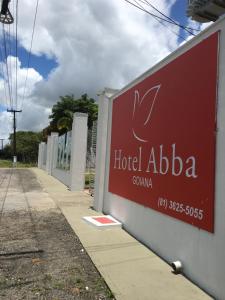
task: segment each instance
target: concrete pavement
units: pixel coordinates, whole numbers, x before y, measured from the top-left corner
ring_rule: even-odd
[[[90,208],[93,198],[84,192],[70,192],[67,187],[54,178],[48,175],[42,170],[34,168],[33,171],[36,175],[39,182],[42,186],[48,196],[54,200],[79,238],[95,265],[118,300],[194,300],[213,299],[200,289],[181,275],[174,275],[171,271],[171,267],[161,259],[122,229],[116,228],[102,230],[96,229],[82,220],[82,216],[100,215]]]

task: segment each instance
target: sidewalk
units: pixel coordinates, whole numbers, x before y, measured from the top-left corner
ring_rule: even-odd
[[[171,267],[162,260],[147,248],[141,244],[122,229],[116,228],[104,230],[96,229],[86,223],[82,220],[83,216],[95,215],[99,214],[90,208],[93,198],[84,192],[70,192],[67,187],[52,177],[48,175],[42,170],[34,168],[33,171],[36,175],[38,180],[44,189],[55,202],[62,212],[82,243],[97,268],[114,294],[117,300],[188,300],[213,299],[181,275],[174,275],[171,271]]]

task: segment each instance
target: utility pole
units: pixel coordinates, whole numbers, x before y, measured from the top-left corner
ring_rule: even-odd
[[[3,146],[3,141],[6,140],[1,138],[0,140],[2,145],[1,151],[2,149],[2,152],[4,147]]]
[[[10,109],[12,110],[7,109],[7,112],[9,112],[13,113],[13,127],[14,131],[13,140],[13,163],[15,166],[17,162],[16,149],[16,113],[21,112],[22,112],[22,110],[18,110]]]

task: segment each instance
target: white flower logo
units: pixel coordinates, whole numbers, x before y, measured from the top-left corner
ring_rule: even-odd
[[[132,129],[133,135],[138,141],[143,142],[148,142],[148,140],[147,140],[142,137],[141,138],[141,133],[138,133],[136,128],[135,127],[134,129],[136,116],[138,112],[143,106],[143,105],[147,108],[146,110],[146,114],[148,115],[144,115],[142,121],[142,126],[144,127],[148,124],[151,119],[152,114],[156,99],[160,88],[161,88],[161,84],[160,84],[151,88],[143,95],[141,99],[140,98],[140,94],[138,90],[135,90],[134,94],[134,98],[133,117],[133,127]]]

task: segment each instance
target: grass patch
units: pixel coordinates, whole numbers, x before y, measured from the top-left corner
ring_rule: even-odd
[[[85,188],[89,188],[92,183],[92,186],[95,178],[95,173],[93,172],[91,173],[85,173]]]
[[[12,168],[13,165],[11,160],[0,160],[0,168]],[[35,167],[38,165],[35,163],[27,163],[17,162],[17,167],[20,168],[24,168]]]

